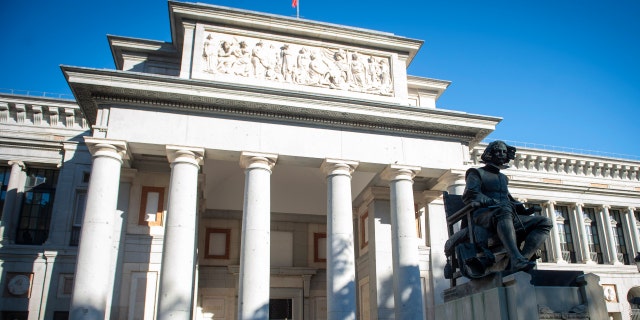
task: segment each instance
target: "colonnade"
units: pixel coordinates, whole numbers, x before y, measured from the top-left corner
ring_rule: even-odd
[[[594,208],[599,242],[603,256],[602,263],[618,265],[624,263],[619,257],[617,241],[614,231],[617,222],[613,221],[610,212],[612,206],[605,204],[586,204],[579,202],[572,203],[549,200],[541,203],[545,209],[543,213],[555,222],[551,233],[549,262],[562,263],[570,263],[564,254],[561,245],[565,240],[560,238],[562,233],[559,229],[567,222],[556,215],[556,206],[567,206],[569,215],[570,224],[574,233],[572,237],[577,263],[594,264],[599,262],[593,259],[590,244],[593,244],[593,240],[588,238],[593,235],[587,231],[588,224],[585,218],[584,208]],[[623,234],[618,236],[623,237],[628,255],[640,251],[640,241],[634,207],[615,208],[620,211]]]
[[[110,271],[112,256],[104,254],[112,244],[113,214],[116,208],[120,172],[127,149],[126,142],[89,138],[85,140],[93,156],[93,166],[88,193],[85,218],[83,223],[73,295],[69,319],[104,319],[107,309],[108,294],[113,291],[106,276]],[[204,157],[204,150],[200,148],[173,146],[166,146],[167,157],[171,166],[171,172],[157,313],[157,319],[189,319],[192,311],[196,250],[197,204],[198,173]],[[268,319],[270,264],[270,175],[278,157],[274,154],[242,152],[239,163],[245,170],[245,180],[238,291],[238,319]],[[354,160],[325,159],[321,167],[327,180],[327,319],[356,319],[356,296],[354,242],[352,220],[351,175],[358,165]],[[417,252],[414,219],[413,178],[421,168],[390,164],[381,176],[390,183],[390,188],[394,276],[393,280],[397,319],[421,319],[424,311]]]

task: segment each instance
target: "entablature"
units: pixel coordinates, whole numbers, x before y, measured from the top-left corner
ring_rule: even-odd
[[[363,130],[409,134],[418,136],[445,137],[473,145],[481,140],[494,130],[500,118],[468,114],[451,111],[410,107],[403,105],[377,101],[308,93],[289,90],[268,88],[213,81],[198,81],[180,78],[120,71],[90,69],[62,66],[63,71],[90,123],[95,125],[98,105],[144,105],[148,108],[205,113],[224,114],[229,116],[282,121]]]

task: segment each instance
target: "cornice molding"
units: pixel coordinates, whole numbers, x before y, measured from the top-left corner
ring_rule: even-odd
[[[63,70],[71,87],[90,123],[95,124],[96,115],[98,104],[122,103],[136,105],[151,105],[155,108],[230,115],[249,118],[291,122],[344,128],[452,138],[462,140],[469,143],[477,143],[494,130],[500,118],[482,116],[444,110],[418,108],[377,101],[308,93],[210,81],[202,81],[157,75],[142,74],[133,72],[70,67],[62,66]]]

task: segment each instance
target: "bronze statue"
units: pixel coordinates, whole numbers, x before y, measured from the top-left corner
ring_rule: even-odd
[[[504,271],[513,272],[531,270],[535,265],[534,256],[548,236],[553,225],[550,219],[532,213],[540,210],[539,205],[527,209],[523,204],[515,201],[507,189],[508,179],[500,170],[508,167],[508,162],[515,158],[515,147],[509,146],[504,141],[494,141],[488,145],[481,157],[484,166],[480,168],[472,168],[466,171],[466,187],[461,200],[471,207],[475,248],[463,259],[466,266],[465,275],[472,277],[480,277],[496,271]],[[508,259],[496,260],[494,253],[489,247],[489,240],[496,235],[503,247]]]

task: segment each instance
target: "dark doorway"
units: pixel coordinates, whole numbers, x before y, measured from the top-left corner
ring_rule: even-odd
[[[270,299],[269,306],[269,320],[289,320],[293,319],[292,314],[292,299]]]

